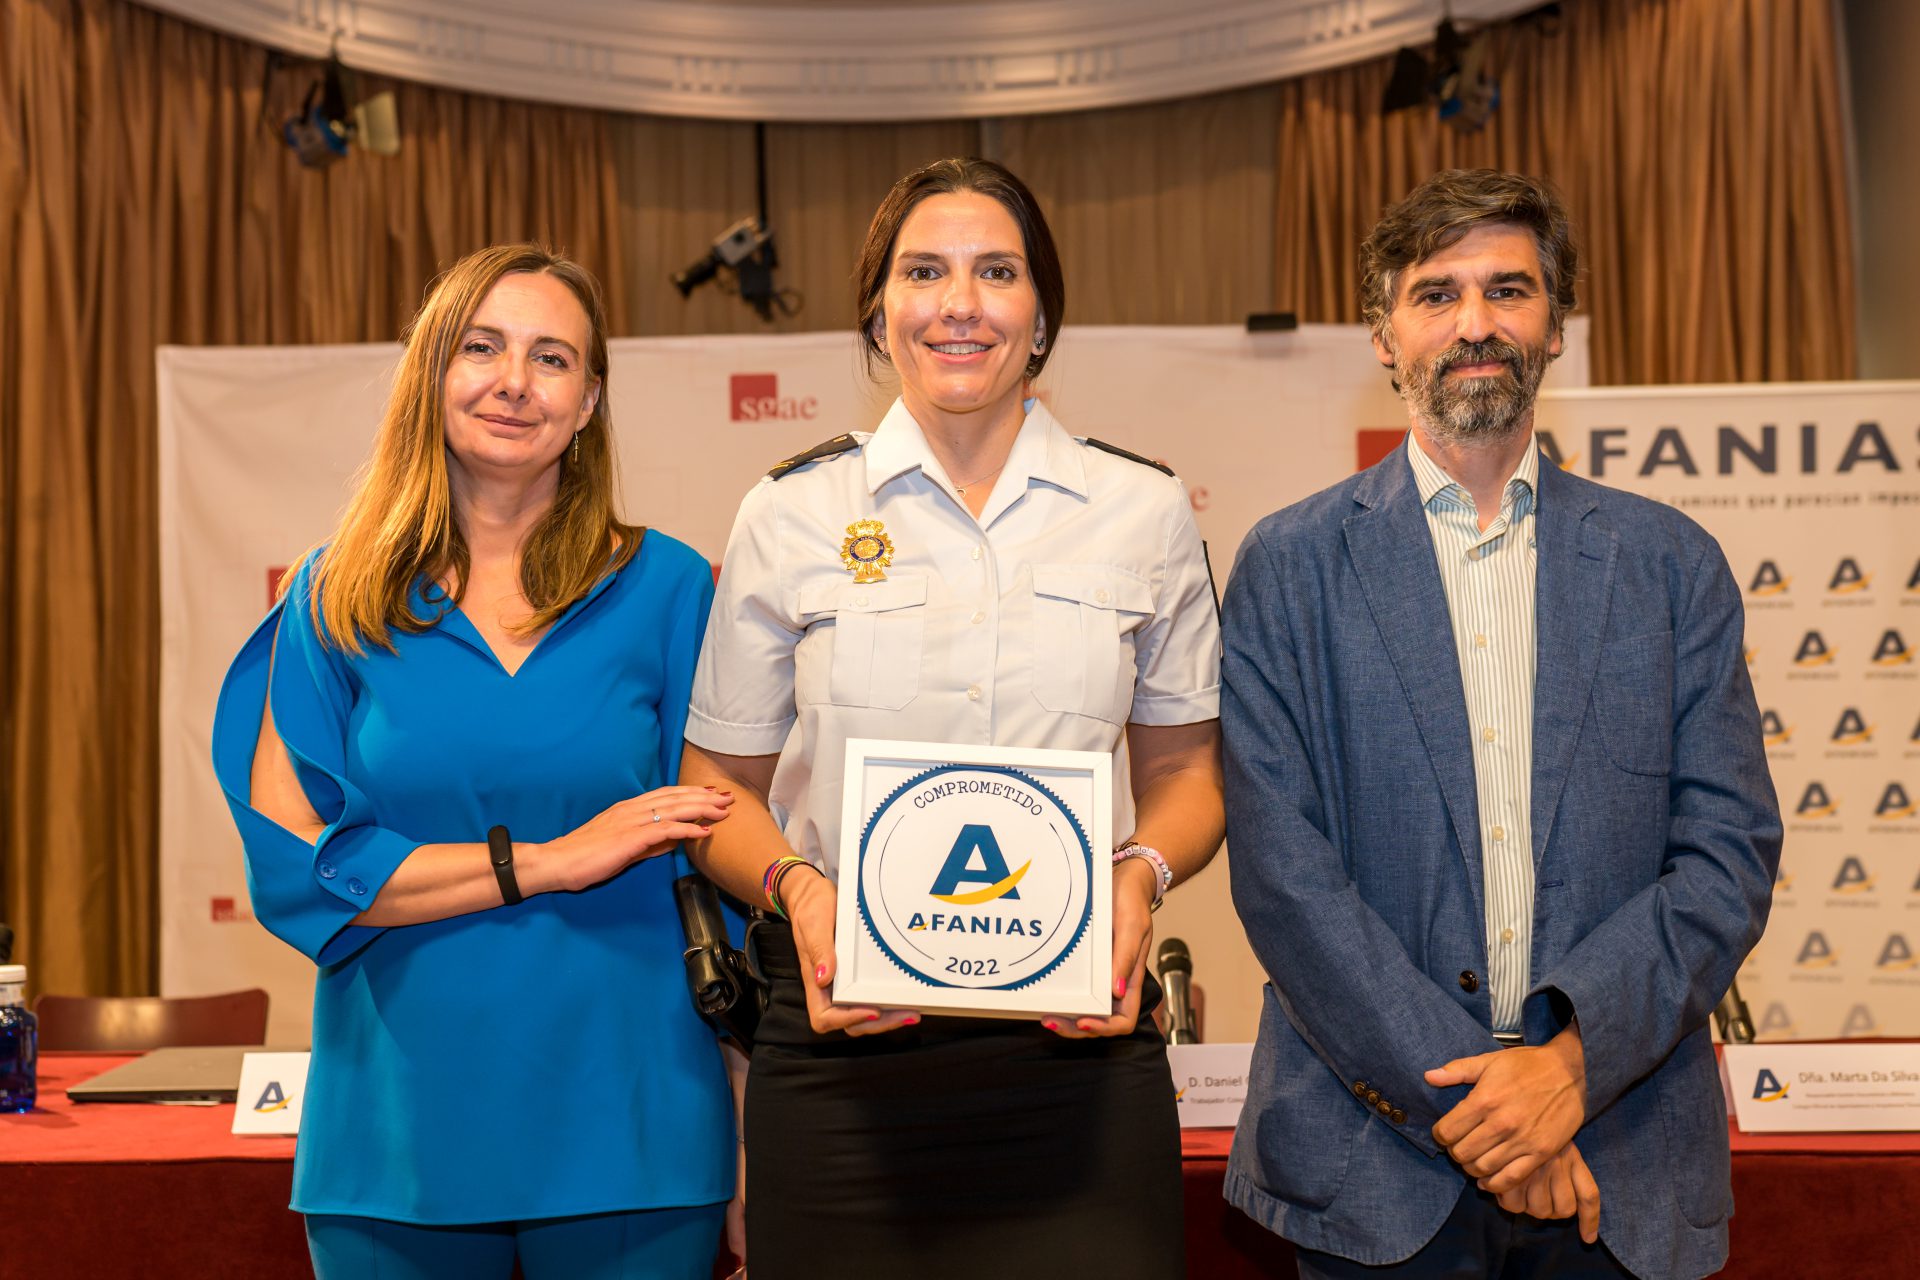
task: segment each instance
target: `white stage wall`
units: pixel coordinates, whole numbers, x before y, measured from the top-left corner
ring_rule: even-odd
[[[1790,837],[1773,927],[1741,980],[1764,1035],[1920,1034],[1920,879],[1920,684],[1907,638],[1920,631],[1920,383],[1586,390],[1585,323],[1576,320],[1541,411],[1541,430],[1569,469],[1682,505],[1721,538],[1748,598],[1751,654]],[[239,845],[207,761],[212,705],[227,662],[267,607],[270,575],[327,533],[371,437],[397,348],[163,348],[159,355],[162,603],[162,991],[177,995],[264,984],[274,993],[273,1040],[304,1041],[312,977],[309,964],[251,921]],[[1187,482],[1222,585],[1241,537],[1259,516],[1337,480],[1396,441],[1405,416],[1359,327],[1310,325],[1293,334],[1251,336],[1231,328],[1079,328],[1066,331],[1041,390],[1070,428],[1168,461]],[[771,463],[830,435],[876,422],[891,395],[868,384],[846,334],[616,341],[609,389],[620,443],[626,513],[719,558],[738,498]],[[1223,857],[1158,916],[1159,934],[1187,939],[1208,997],[1209,1039],[1249,1038],[1257,1016],[1260,973],[1230,911]]]

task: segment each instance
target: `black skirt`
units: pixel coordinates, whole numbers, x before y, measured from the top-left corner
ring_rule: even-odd
[[[746,1093],[748,1257],[751,1280],[835,1280],[862,1275],[938,1280],[1023,1280],[1077,1274],[1109,1280],[1177,1280],[1184,1275],[1180,1140],[1174,1095],[1161,1037],[1149,1018],[1130,1036],[1069,1041],[1029,1021],[930,1016],[914,1027],[862,1038],[812,1032],[789,931],[757,928],[757,954],[773,985],[772,1002],[760,1025]],[[1149,977],[1142,1009],[1158,1004],[1159,990]]]

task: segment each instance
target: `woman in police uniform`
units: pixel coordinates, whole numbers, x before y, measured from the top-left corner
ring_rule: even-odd
[[[748,1246],[754,1280],[845,1276],[851,1267],[913,1277],[1055,1275],[1064,1261],[1120,1278],[1183,1275],[1178,1120],[1146,985],[1152,908],[1168,887],[1202,869],[1222,840],[1217,617],[1205,557],[1183,486],[1164,467],[1068,433],[1027,390],[1046,363],[1064,311],[1064,284],[1051,236],[1032,193],[1001,165],[974,159],[941,161],[901,178],[875,214],[857,270],[859,335],[870,361],[892,366],[902,392],[875,432],[845,435],[779,465],[744,500],[730,541],[692,695],[683,782],[732,792],[734,811],[696,851],[696,861],[735,896],[791,917],[760,950],[775,987],[747,1085]],[[1113,860],[1114,960],[1111,1016],[1015,1021],[922,1017],[916,1010],[849,1007],[831,1003],[844,741],[851,736],[1112,752],[1129,763],[1128,785],[1115,786],[1115,833],[1132,833]],[[772,865],[795,852],[807,867]]]

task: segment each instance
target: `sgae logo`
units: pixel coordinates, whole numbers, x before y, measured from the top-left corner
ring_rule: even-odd
[[[1834,816],[1837,812],[1837,806],[1831,799],[1822,783],[1817,781],[1809,781],[1796,808],[1796,816],[1809,819],[1820,819]]]
[[[1876,968],[1884,970],[1910,970],[1920,965],[1920,957],[1915,956],[1909,944],[1902,934],[1894,933],[1888,937],[1876,962]]]
[[[1804,969],[1821,969],[1831,967],[1837,963],[1838,957],[1825,938],[1823,932],[1817,930],[1809,932],[1795,960],[1795,966]]]
[[[1830,664],[1834,659],[1834,654],[1818,630],[1809,630],[1804,636],[1796,652],[1793,662],[1795,666],[1803,668],[1813,668]]]
[[[1906,584],[1906,592],[1920,594],[1920,561],[1916,561],[1915,566]]]
[[[991,765],[941,765],[908,779],[882,800],[862,834],[858,910],[864,925],[887,958],[915,980],[938,987],[1011,990],[1029,985],[1057,968],[1080,943],[1092,914],[1092,846],[1075,816],[1049,788],[1023,770]]]
[[[1785,868],[1784,863],[1777,868],[1774,884],[1774,892],[1791,892],[1793,884],[1793,877]]]
[[[1770,559],[1761,561],[1749,585],[1748,591],[1750,595],[1760,597],[1784,594],[1790,586],[1791,579],[1782,575],[1775,561]]]
[[[1839,893],[1858,893],[1871,891],[1875,882],[1858,856],[1847,856],[1842,860],[1832,883],[1832,891]]]
[[[1890,628],[1884,632],[1874,651],[1871,660],[1875,665],[1884,667],[1907,664],[1913,661],[1912,652],[1897,629]]]
[[[1916,816],[1916,807],[1900,781],[1893,781],[1888,784],[1877,803],[1874,815],[1877,820],[1901,820]]]
[[[1857,562],[1851,556],[1840,560],[1828,584],[1828,592],[1835,595],[1856,593],[1867,589],[1871,580],[1871,575],[1862,572]]]
[[[1784,745],[1791,739],[1792,727],[1784,724],[1777,712],[1770,709],[1763,712],[1761,716],[1761,726],[1765,745],[1771,747]]]
[[[730,385],[730,416],[732,421],[777,421],[810,420],[818,417],[818,402],[816,397],[783,397],[779,394],[777,374],[771,373],[732,374]]]
[[[1843,710],[1830,737],[1832,742],[1838,745],[1859,745],[1870,741],[1874,727],[1865,723],[1861,714],[1856,708],[1848,707]]]
[[[1774,1072],[1766,1068],[1760,1068],[1757,1074],[1752,1096],[1756,1101],[1767,1102],[1781,1101],[1787,1097],[1789,1086],[1780,1082]]]
[[[267,1113],[283,1110],[288,1106],[290,1101],[279,1082],[270,1080],[252,1109],[256,1112]]]

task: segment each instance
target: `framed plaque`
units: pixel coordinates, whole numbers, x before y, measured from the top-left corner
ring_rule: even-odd
[[[1111,1012],[1111,846],[1113,757],[1105,753],[854,739],[847,742],[838,889],[835,1002],[979,1016],[1105,1016]]]

